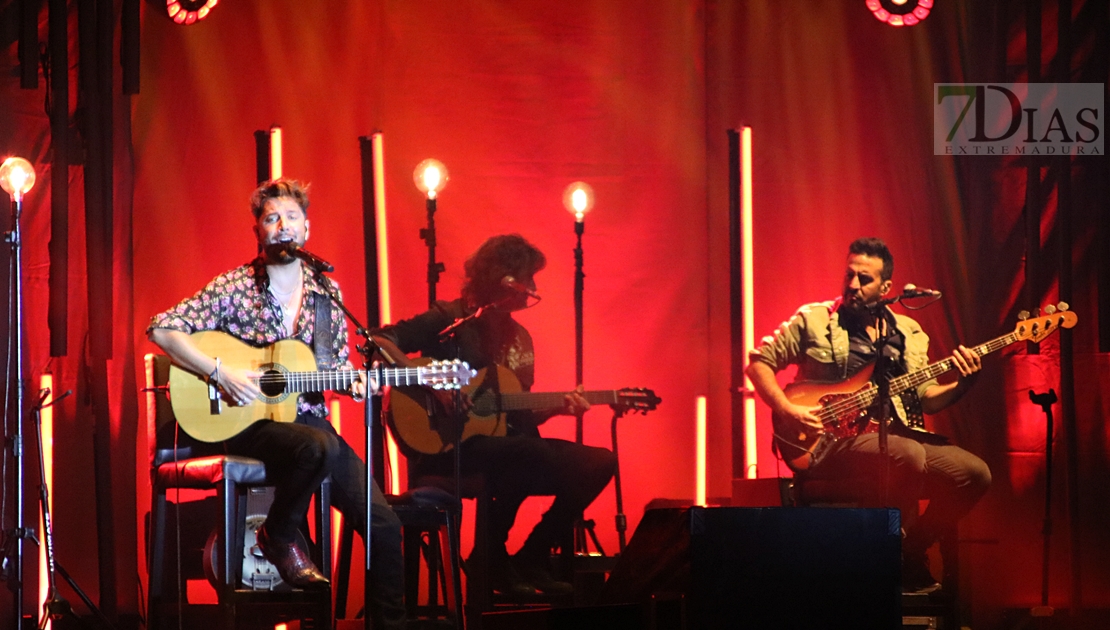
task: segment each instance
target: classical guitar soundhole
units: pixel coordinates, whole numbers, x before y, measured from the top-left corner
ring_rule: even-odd
[[[287,388],[286,371],[282,366],[276,365],[272,365],[262,373],[259,385],[263,396],[270,398],[277,398],[281,396],[285,393]]]

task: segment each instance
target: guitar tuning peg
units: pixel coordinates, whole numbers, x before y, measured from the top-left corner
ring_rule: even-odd
[[[1017,317],[1019,321],[1023,321],[1027,320],[1030,316],[1030,314],[1027,310],[1023,310],[1018,313]]]
[[[1062,301],[1060,302],[1059,302],[1057,306],[1058,310],[1063,311],[1068,311],[1070,307],[1070,305],[1066,302]]]
[[[1055,313],[1057,308],[1053,305],[1047,305],[1044,309],[1045,313],[1050,315]]]

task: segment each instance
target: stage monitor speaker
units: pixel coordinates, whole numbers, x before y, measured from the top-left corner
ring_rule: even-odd
[[[898,510],[888,509],[804,508],[693,508],[648,510],[606,583],[600,603],[646,603],[652,599],[685,598],[689,629],[751,628],[800,629],[826,628],[883,629],[901,627],[900,554],[901,536]]]

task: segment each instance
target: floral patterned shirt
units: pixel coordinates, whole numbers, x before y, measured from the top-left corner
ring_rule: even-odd
[[[190,334],[200,331],[223,331],[252,346],[265,346],[287,338],[297,339],[312,347],[316,325],[315,300],[329,300],[327,292],[312,272],[304,268],[301,306],[291,338],[285,332],[281,302],[269,290],[269,277],[260,258],[220,275],[198,292],[170,309],[153,317],[147,331],[157,328],[176,330]],[[318,369],[350,369],[347,327],[341,309],[332,306],[329,325],[334,343],[334,352],[321,354]],[[298,400],[298,412],[325,417],[328,409],[321,393],[303,393]],[[328,278],[338,295],[338,285]]]

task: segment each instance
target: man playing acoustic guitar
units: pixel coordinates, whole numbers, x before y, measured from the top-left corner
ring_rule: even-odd
[[[931,415],[957,402],[974,382],[981,367],[980,356],[961,344],[950,357],[960,375],[956,381],[943,385],[933,378],[903,392],[890,391],[895,420],[887,442],[888,469],[880,454],[879,433],[864,432],[828,443],[824,450],[818,449],[822,435],[833,431],[830,422],[838,422],[835,397],[824,408],[797,404],[777,383],[775,373],[793,364],[799,366],[795,383],[838,383],[881,364],[874,377],[893,376],[919,370],[927,365],[928,337],[911,317],[893,313],[882,301],[892,287],[893,257],[881,239],[860,238],[850,244],[842,295],[837,301],[807,304],[752,352],[747,373],[761,399],[773,410],[776,450],[802,480],[853,480],[852,487],[841,500],[879,505],[885,468],[889,471],[888,505],[916,512],[918,499],[929,499],[927,511],[907,527],[903,544],[903,587],[909,590],[936,590],[937,584],[927,568],[926,552],[940,534],[968,512],[988,489],[992,475],[983,460],[935,435],[901,428],[899,422],[914,426],[922,411]],[[877,347],[883,347],[884,360],[876,361]]]
[[[318,368],[328,370],[350,369],[347,328],[342,311],[330,303],[324,282],[331,283],[289,253],[304,245],[309,233],[307,188],[295,180],[279,179],[261,185],[251,196],[251,209],[255,219],[254,231],[262,253],[251,262],[214,278],[206,287],[169,310],[154,317],[147,331],[150,340],[167,353],[176,365],[198,375],[206,375],[231,405],[249,406],[267,395],[260,386],[260,374],[241,365],[232,365],[198,346],[191,335],[203,331],[222,331],[256,348],[292,338],[314,347]],[[298,524],[303,520],[313,493],[330,473],[334,504],[363,536],[366,532],[365,464],[328,422],[325,401],[321,393],[305,393],[297,400],[296,422],[257,421],[228,439],[212,443],[191,440],[184,433],[177,438],[203,454],[224,453],[262,459],[275,486],[274,501],[258,534],[258,544],[266,559],[274,564],[285,582],[304,589],[327,585],[327,579],[295,543]],[[403,628],[405,624],[400,522],[376,485],[372,489],[371,535],[372,597],[368,607],[376,628]],[[356,400],[366,395],[366,385],[358,378],[344,385]]]
[[[543,591],[547,593],[570,593],[572,585],[554,578],[548,564],[552,548],[566,542],[574,522],[607,485],[615,472],[616,458],[610,450],[540,436],[537,426],[555,414],[573,415],[590,407],[580,389],[566,396],[559,395],[546,409],[509,412],[507,436],[475,435],[462,443],[461,454],[462,475],[483,474],[494,498],[490,517],[491,583],[497,591],[522,595]],[[490,237],[465,264],[465,282],[459,300],[438,303],[429,311],[376,332],[375,339],[386,352],[406,361],[405,354],[419,352],[426,358],[459,359],[487,372],[485,384],[505,367],[503,380],[516,380],[524,391],[530,390],[534,379],[534,356],[531,335],[510,314],[527,306],[530,297],[535,298],[534,275],[547,264],[544,254],[522,237],[515,234]],[[555,499],[511,562],[504,546],[520,506],[527,496],[554,494]],[[453,452],[409,453],[410,481],[428,475],[451,477],[453,470]],[[474,316],[457,327],[453,336],[439,334],[458,320]]]

